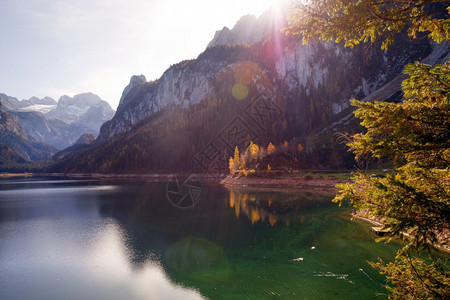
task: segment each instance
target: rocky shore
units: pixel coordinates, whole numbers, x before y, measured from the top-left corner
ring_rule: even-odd
[[[323,179],[325,178],[317,179],[306,179],[302,177],[295,176],[287,177],[266,178],[256,177],[234,177],[228,176],[220,182],[222,184],[226,186],[243,186],[265,188],[289,190],[333,193],[337,192],[336,184],[341,183],[348,182],[348,179]]]

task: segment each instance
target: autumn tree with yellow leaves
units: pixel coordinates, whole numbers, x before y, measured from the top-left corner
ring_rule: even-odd
[[[390,283],[387,287],[390,292],[390,299],[450,299],[450,280],[448,263],[433,247],[442,242],[441,234],[450,231],[450,62],[432,66],[417,62],[407,65],[404,72],[408,77],[403,83],[404,101],[400,103],[351,101],[356,108],[355,115],[362,120],[361,124],[366,128],[366,132],[352,136],[348,145],[358,159],[371,157],[392,159],[396,166],[394,173],[381,178],[359,173],[354,175],[353,182],[339,185],[340,191],[334,200],[340,203],[347,199],[358,209],[368,211],[371,217],[382,220],[389,231],[386,239],[401,238],[405,243],[403,248],[398,251],[395,261],[386,264],[381,261],[371,264],[383,273]],[[401,1],[397,0],[316,0],[303,2],[298,1],[292,8],[289,27],[285,29],[286,34],[299,35],[305,44],[315,38],[325,41],[334,41],[352,48],[362,42],[381,42],[381,48],[387,50],[394,41],[397,34],[405,30],[411,39],[417,38],[418,33],[423,33],[436,43],[448,43],[450,37],[449,2],[436,0]]]

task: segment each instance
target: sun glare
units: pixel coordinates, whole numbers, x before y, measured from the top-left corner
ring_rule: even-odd
[[[275,7],[276,8],[280,7],[283,2],[286,2],[286,0],[247,0],[249,1],[244,1],[241,5],[248,9],[246,13],[255,15],[257,17],[263,13],[268,9],[271,7]]]

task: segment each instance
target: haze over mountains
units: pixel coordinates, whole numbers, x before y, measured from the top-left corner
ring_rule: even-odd
[[[35,97],[20,101],[13,97],[4,94],[0,94],[0,99],[3,125],[2,138],[4,145],[10,147],[21,155],[25,159],[29,161],[48,159],[59,149],[63,149],[70,146],[79,139],[82,134],[87,133],[97,136],[100,128],[101,124],[114,116],[114,111],[106,101],[91,93],[87,93],[77,95],[72,98],[67,96],[62,96],[58,102],[48,96],[42,99]],[[16,143],[20,141],[21,144],[40,145],[46,149],[45,153],[41,156],[31,155],[28,149],[36,146],[22,147],[17,147]],[[9,136],[8,141],[5,140]],[[14,137],[10,136],[12,133]]]
[[[147,82],[143,76],[134,76],[124,91],[115,116],[102,126],[96,144],[88,149],[66,153],[55,166],[53,170],[92,172],[141,172],[185,170],[214,173],[227,172],[228,160],[237,145],[242,152],[251,141],[265,147],[271,142],[277,145],[286,142],[285,153],[292,160],[291,165],[300,168],[352,168],[355,162],[335,133],[343,130],[353,132],[359,130],[359,122],[349,115],[352,111],[348,100],[354,97],[362,99],[378,91],[383,91],[376,100],[400,101],[402,97],[399,76],[407,63],[429,57],[432,64],[445,60],[448,55],[448,45],[436,46],[424,38],[412,42],[404,35],[397,36],[395,44],[386,52],[375,46],[360,45],[354,49],[344,48],[341,44],[314,42],[304,46],[297,38],[285,36],[280,30],[286,24],[283,13],[272,9],[258,18],[246,15],[231,29],[225,28],[217,32],[205,50],[197,59],[181,62],[172,66],[157,81]]]
[[[143,74],[132,76],[129,84],[124,90],[114,116],[111,108],[93,94],[76,95],[73,99],[63,95],[55,107],[51,99],[29,99],[29,105],[19,104],[14,100],[3,101],[5,106],[30,137],[61,149],[73,144],[84,133],[99,134],[95,143],[89,135],[80,140],[88,140],[90,145],[76,145],[55,156],[56,163],[47,170],[57,172],[118,172],[193,171],[211,173],[227,173],[228,160],[237,145],[242,152],[251,141],[266,148],[270,142],[276,145],[285,145],[280,154],[285,162],[296,168],[353,168],[355,161],[335,133],[340,132],[355,132],[360,130],[358,121],[353,116],[348,100],[352,98],[374,100],[401,101],[403,95],[400,87],[402,72],[407,63],[424,59],[431,64],[445,61],[449,55],[448,44],[434,45],[424,38],[411,41],[401,33],[387,52],[376,46],[359,45],[353,49],[344,48],[342,44],[315,42],[303,46],[297,37],[286,37],[280,30],[286,25],[285,14],[273,8],[260,17],[244,16],[231,30],[227,28],[217,31],[205,51],[195,59],[174,64],[157,80],[148,82]],[[41,111],[26,112],[27,108],[33,107]]]
[[[215,35],[206,48],[222,45],[245,44],[252,44],[263,41],[269,34],[275,30],[279,30],[282,25],[287,14],[285,11],[277,9],[273,9],[267,11],[258,18],[253,15],[246,15],[240,18],[232,29],[225,27],[221,30],[216,31]]]
[[[37,141],[27,136],[26,132],[19,124],[14,116],[4,109],[3,101],[0,101],[0,144],[2,147],[2,157],[0,167],[4,166],[8,168],[10,164],[22,163],[28,161],[37,161],[50,160],[57,149],[47,144],[37,142]]]

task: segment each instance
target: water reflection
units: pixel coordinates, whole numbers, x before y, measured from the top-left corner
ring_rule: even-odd
[[[202,299],[200,292],[172,283],[165,273],[157,255],[149,255],[146,261],[137,268],[133,266],[130,260],[131,251],[125,245],[126,237],[116,222],[110,218],[106,220],[83,222],[71,221],[51,222],[42,220],[23,222],[19,224],[12,223],[0,225],[0,288],[3,299],[165,299]]]
[[[222,247],[219,246],[213,242],[199,237],[190,236],[185,238],[170,246],[166,252],[164,258],[169,268],[186,277],[196,280],[214,282],[220,282],[228,279],[229,273],[229,269],[228,260]]]
[[[330,207],[329,197],[323,195],[304,193],[299,193],[295,194],[279,192],[269,192],[254,188],[244,188],[228,187],[229,195],[228,204],[231,209],[233,209],[237,218],[244,214],[253,224],[260,222],[270,224],[273,228],[276,224],[288,226],[293,222],[300,223],[305,222],[306,218],[305,214],[310,212],[319,208]]]
[[[377,256],[385,257],[394,252],[379,244],[373,244],[369,225],[365,231],[341,215],[341,210],[330,201],[331,197],[304,193],[273,192],[253,189],[225,189],[221,186],[205,184],[197,205],[189,209],[177,209],[166,199],[166,183],[110,182],[68,182],[30,184],[26,182],[0,186],[0,299],[195,299],[201,298],[254,299],[280,297],[288,299],[368,299],[377,291],[383,290],[376,271],[367,270],[367,260],[375,260]],[[361,267],[371,278],[361,272]]]

